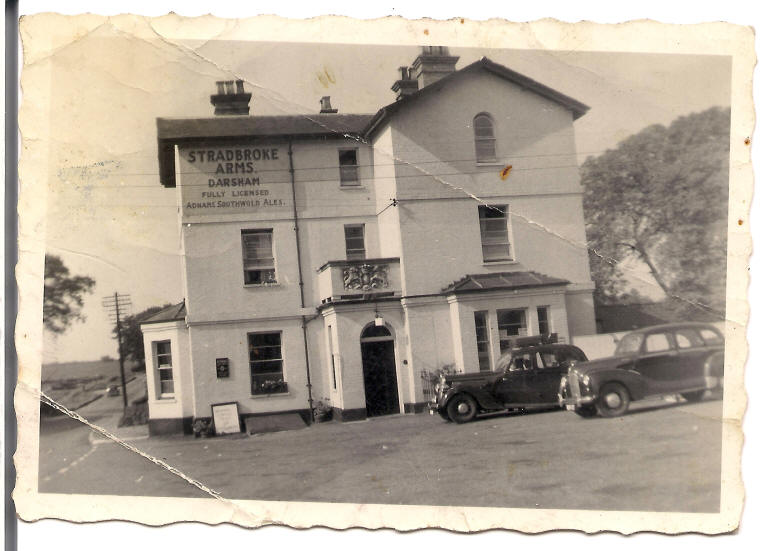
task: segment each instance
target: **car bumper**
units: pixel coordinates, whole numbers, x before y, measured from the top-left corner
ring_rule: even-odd
[[[560,407],[572,411],[578,408],[595,403],[595,397],[586,386],[580,384],[577,377],[571,376],[564,380],[558,394],[558,402]]]

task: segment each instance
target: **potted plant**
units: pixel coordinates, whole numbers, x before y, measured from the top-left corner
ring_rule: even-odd
[[[196,438],[201,437],[209,437],[211,434],[211,429],[212,423],[210,419],[197,418],[193,421],[192,430],[193,428],[193,433]]]
[[[323,422],[328,421],[332,419],[332,415],[333,409],[328,398],[324,398],[314,403],[313,407],[313,411],[315,422]]]

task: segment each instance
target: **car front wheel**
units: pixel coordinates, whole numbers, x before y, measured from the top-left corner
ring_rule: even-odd
[[[630,403],[630,397],[626,387],[619,383],[608,383],[601,388],[597,402],[597,411],[604,417],[614,417],[622,415],[627,411]]]
[[[590,418],[596,416],[597,411],[594,405],[588,405],[582,406],[577,407],[574,411],[576,414],[584,418]]]
[[[447,413],[449,418],[456,423],[463,423],[471,421],[475,418],[477,411],[477,406],[475,400],[467,394],[462,394],[452,398],[447,407]]]
[[[695,402],[699,401],[703,399],[705,395],[705,391],[701,390],[702,391],[686,392],[681,393],[681,396],[685,398],[688,402]]]

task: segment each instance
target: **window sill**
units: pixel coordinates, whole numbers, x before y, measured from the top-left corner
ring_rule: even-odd
[[[477,167],[504,167],[505,165],[506,164],[498,161],[489,161],[487,162],[477,162],[475,163]]]
[[[365,185],[361,184],[355,184],[357,185],[349,184],[342,184],[338,187],[342,190],[365,190],[367,189]]]
[[[518,264],[518,260],[502,260],[500,261],[491,261],[489,262],[485,261],[483,262],[483,266],[490,266],[509,265],[513,265]]]
[[[265,399],[272,398],[285,397],[290,396],[290,392],[286,392],[282,393],[264,394],[250,395],[251,400],[252,399]]]
[[[266,288],[275,287],[279,287],[282,285],[279,283],[265,283],[261,284],[243,284],[244,288]]]
[[[161,404],[170,403],[177,403],[177,399],[174,397],[157,397],[155,400],[156,403],[163,403]]]

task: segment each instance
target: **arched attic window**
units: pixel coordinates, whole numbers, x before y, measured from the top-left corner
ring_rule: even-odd
[[[473,122],[476,157],[476,162],[481,163],[496,162],[496,142],[493,118],[487,113],[480,113],[474,117]]]

